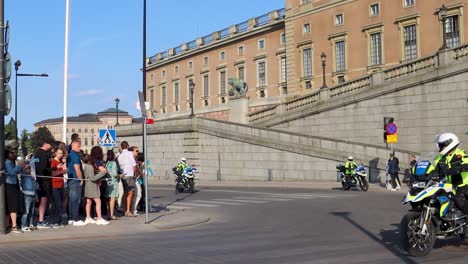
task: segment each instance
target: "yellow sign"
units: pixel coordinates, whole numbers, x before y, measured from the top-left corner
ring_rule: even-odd
[[[394,135],[387,135],[387,143],[397,143],[398,141],[398,135],[396,134],[392,134]]]

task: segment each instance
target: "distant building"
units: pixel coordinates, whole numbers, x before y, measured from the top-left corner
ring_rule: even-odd
[[[438,15],[443,2],[447,8],[445,37],[448,48],[456,47],[466,43],[464,28],[468,22],[463,14],[468,0],[451,0],[439,1],[417,0],[393,0],[389,1],[369,0],[285,0],[285,8],[233,25],[159,53],[147,59],[147,97],[153,112],[157,112],[156,118],[164,119],[190,114],[189,93],[189,84],[191,80],[195,83],[194,106],[196,115],[227,120],[229,113],[228,78],[233,77],[246,81],[248,86],[249,108],[251,112],[273,105],[293,97],[315,92],[323,86],[323,72],[321,54],[326,54],[325,78],[327,85],[331,86],[358,78],[365,75],[436,53],[442,45],[443,27]]]
[[[117,112],[116,108],[110,108],[94,114],[89,113],[73,116],[67,118],[67,144],[68,144],[72,134],[77,132],[80,136],[83,150],[85,153],[89,153],[91,148],[99,144],[99,129],[114,128],[117,120]],[[55,118],[43,120],[34,124],[36,130],[41,127],[47,127],[50,131],[56,140],[62,140],[63,132],[63,117]],[[125,125],[134,123],[139,121],[130,116],[128,112],[119,109],[119,114],[118,121],[120,125]]]

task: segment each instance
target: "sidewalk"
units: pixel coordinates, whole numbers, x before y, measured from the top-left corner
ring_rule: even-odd
[[[4,235],[0,234],[0,246],[3,244],[48,241],[94,238],[94,239],[125,236],[181,228],[192,226],[209,222],[210,218],[199,213],[191,211],[180,211],[167,209],[157,212],[150,213],[150,223],[145,225],[145,215],[143,214],[137,217],[122,217],[106,226],[100,226],[93,224],[80,227],[76,227],[67,225],[64,228],[56,229],[49,228],[20,234],[11,233]]]

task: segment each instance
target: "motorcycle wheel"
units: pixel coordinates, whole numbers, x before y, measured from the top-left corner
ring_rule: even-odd
[[[369,187],[369,184],[365,177],[360,177],[359,182],[360,187],[362,191],[367,191]]]
[[[194,193],[195,191],[194,185],[195,185],[194,181],[192,180],[187,184],[189,185],[189,189],[190,193]]]
[[[431,221],[427,231],[428,232],[424,237],[419,234],[419,227],[421,212],[410,212],[403,217],[400,224],[400,234],[401,236],[403,249],[411,256],[416,257],[422,257],[428,255],[432,249],[434,245],[435,241],[435,227],[432,221]]]
[[[175,189],[175,193],[177,194],[183,192],[182,188],[180,187],[180,183],[178,182],[176,182]]]

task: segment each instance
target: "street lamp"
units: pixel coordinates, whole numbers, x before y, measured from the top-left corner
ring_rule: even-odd
[[[446,6],[445,5],[441,5],[443,6],[439,9],[439,18],[442,24],[443,34],[443,41],[442,46],[440,49],[440,50],[444,50],[447,49],[446,36],[446,27],[447,11],[448,11]]]
[[[326,88],[327,88],[325,76],[325,72],[326,60],[326,56],[324,52],[322,52],[321,57],[320,55],[321,59],[323,72],[323,84],[321,88],[321,89]]]
[[[18,60],[14,63],[15,69],[15,119],[15,145],[18,146],[18,125],[17,117],[18,109],[18,76],[29,77],[48,77],[48,74],[43,73],[41,74],[30,74],[18,73],[19,67],[21,66],[21,62],[22,61]]]
[[[190,118],[193,118],[194,116],[194,91],[195,85],[193,81],[194,80],[189,80],[189,90],[190,94],[189,99],[191,111]]]
[[[120,100],[118,97],[115,99],[116,111],[116,126],[119,125],[119,107],[118,109]]]

